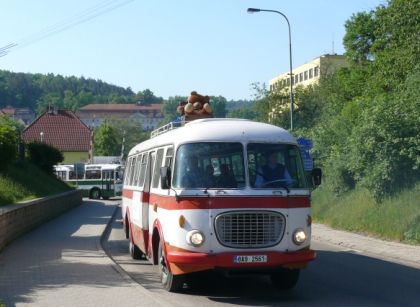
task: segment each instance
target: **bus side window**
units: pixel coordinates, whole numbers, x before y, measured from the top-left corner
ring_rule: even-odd
[[[140,186],[138,187],[143,187],[145,181],[145,177],[147,166],[148,157],[148,153],[144,153],[146,154],[143,154],[141,163],[140,168],[139,181],[138,185]]]
[[[170,168],[172,167],[173,153],[173,147],[168,147],[166,153],[165,162],[164,166],[166,166]]]
[[[142,155],[141,154],[137,156],[136,161],[134,168],[134,178],[133,183],[132,185],[136,186],[138,185],[139,169],[140,171],[141,161]]]
[[[86,177],[86,179],[100,179],[101,177],[101,171],[99,170],[87,170],[85,175]]]
[[[135,158],[134,156],[131,162],[130,168],[130,172],[129,185],[131,186],[133,185],[133,181],[135,170],[135,166],[137,159],[137,155]]]
[[[154,170],[153,175],[152,184],[152,188],[157,188],[159,184],[160,174],[160,169],[162,165],[164,149],[162,148],[161,148],[157,150],[157,154],[156,157]]]
[[[131,163],[132,157],[128,158],[125,171],[124,184],[124,185],[128,185],[128,180],[130,171],[130,167],[129,167]]]

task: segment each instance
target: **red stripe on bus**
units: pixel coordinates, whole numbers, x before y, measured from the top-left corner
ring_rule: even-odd
[[[151,194],[150,197],[150,203],[154,205],[156,203],[159,208],[170,210],[197,209],[212,209],[241,208],[303,208],[310,207],[309,197],[292,197],[284,198],[268,196],[269,197],[212,197],[210,198],[184,197],[177,203],[174,197],[168,197]]]
[[[122,193],[122,196],[128,198],[132,199],[133,197],[133,190],[124,189]]]
[[[192,196],[184,197],[180,197],[179,202],[176,202],[175,197],[171,196],[163,196],[154,194],[150,194],[150,198],[149,201],[151,205],[155,205],[159,208],[170,210],[182,210],[205,209],[247,208],[306,208],[310,207],[310,200],[309,196],[293,196],[289,197],[267,196],[247,196],[237,197],[233,196],[229,197],[196,197]],[[123,195],[128,198],[132,198],[132,191],[124,190]]]

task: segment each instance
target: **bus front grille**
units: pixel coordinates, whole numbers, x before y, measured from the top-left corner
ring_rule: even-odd
[[[283,236],[285,228],[285,219],[283,215],[279,213],[271,211],[235,211],[233,212],[223,213],[216,217],[215,222],[215,230],[217,238],[222,245],[234,248],[258,248],[274,246],[280,242]]]

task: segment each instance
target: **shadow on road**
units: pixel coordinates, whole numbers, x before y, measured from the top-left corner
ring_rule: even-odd
[[[162,296],[167,300],[183,306],[194,306],[210,304],[251,305],[260,306],[265,305],[274,306],[278,305],[315,306],[417,306],[420,301],[420,270],[413,268],[369,257],[349,251],[335,251],[329,246],[314,242],[314,247],[317,251],[317,259],[302,271],[300,280],[296,288],[291,291],[280,291],[273,287],[267,275],[253,275],[228,277],[212,272],[205,272],[193,274],[187,279],[186,286],[182,293],[169,293],[162,289],[155,267],[145,260],[132,260],[128,254],[128,242],[124,236],[121,223],[113,222],[111,233],[105,244],[106,249],[110,252],[118,264],[135,280],[147,289]],[[120,214],[115,219],[121,219]]]

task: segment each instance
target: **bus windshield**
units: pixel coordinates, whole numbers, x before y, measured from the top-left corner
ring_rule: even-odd
[[[287,189],[292,188],[306,188],[307,186],[299,149],[298,146],[287,144],[250,143],[247,147],[248,164],[250,180],[250,184],[252,188],[280,188],[282,187]]]
[[[243,147],[241,143],[203,142],[199,143],[183,144],[178,148],[176,157],[173,182],[174,188],[215,188],[232,189],[243,188],[245,185],[245,178],[243,154]]]

